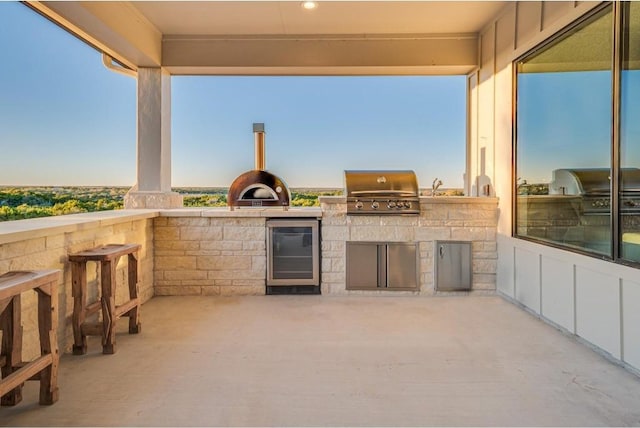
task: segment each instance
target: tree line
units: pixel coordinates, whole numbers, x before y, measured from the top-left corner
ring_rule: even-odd
[[[122,209],[124,205],[124,196],[129,189],[125,187],[0,187],[0,221],[5,221],[88,212]],[[173,190],[183,194],[184,207],[222,207],[227,206],[227,189],[221,188],[174,188]],[[291,205],[303,207],[319,206],[318,197],[325,195],[340,195],[343,190],[331,189],[298,189],[291,192]]]

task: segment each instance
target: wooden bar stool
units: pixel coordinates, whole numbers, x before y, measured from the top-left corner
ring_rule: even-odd
[[[115,333],[116,321],[122,316],[129,316],[129,333],[133,334],[141,332],[140,313],[140,306],[137,287],[138,280],[137,253],[141,247],[139,244],[111,244],[70,255],[69,260],[72,265],[72,294],[74,298],[74,307],[72,321],[74,336],[73,354],[80,355],[87,353],[87,335],[102,335],[103,354],[111,354],[115,353]],[[116,269],[120,256],[128,255],[128,278],[129,300],[120,305],[115,306],[116,278]],[[86,265],[88,261],[100,262],[100,274],[101,296],[98,301],[87,304],[87,284]],[[102,322],[92,323],[84,321],[87,317],[101,311]]]
[[[13,271],[0,276],[0,330],[2,330],[2,344],[0,356],[1,377],[0,382],[0,405],[11,406],[20,402],[22,398],[22,384],[28,380],[40,380],[40,404],[52,404],[58,400],[57,373],[59,358],[57,339],[58,313],[58,298],[57,287],[60,270],[36,270],[32,271]],[[22,335],[20,294],[34,288],[38,296],[38,325],[41,356],[32,361],[28,362],[22,361]]]

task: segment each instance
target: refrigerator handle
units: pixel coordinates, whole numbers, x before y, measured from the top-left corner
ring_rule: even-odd
[[[444,256],[444,245],[440,245],[438,250],[440,258],[443,258]]]

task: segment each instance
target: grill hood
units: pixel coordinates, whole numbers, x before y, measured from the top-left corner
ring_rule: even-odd
[[[558,169],[553,171],[552,176],[552,181],[549,187],[549,194],[593,196],[607,196],[610,192],[610,177],[611,171],[607,168],[583,168],[581,169]],[[623,193],[640,193],[640,169],[634,168],[625,168],[621,170],[622,178]]]
[[[387,196],[418,197],[418,188],[416,176],[414,172],[409,170],[399,170],[395,171],[383,170],[345,170],[345,184],[347,197],[376,196]]]
[[[419,190],[415,172],[410,170],[345,170],[345,191],[347,198],[347,215],[418,215],[420,211],[419,198]]]
[[[558,169],[553,171],[552,178],[549,188],[549,195],[563,195],[580,196],[582,203],[582,210],[585,215],[609,215],[611,211],[611,188],[610,170],[606,168],[587,168],[583,169]],[[620,211],[624,214],[631,214],[636,215],[640,214],[640,168],[623,168],[621,172]]]

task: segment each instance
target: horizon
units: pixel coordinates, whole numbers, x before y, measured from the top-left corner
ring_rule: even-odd
[[[100,185],[6,185],[0,184],[0,189],[14,188],[18,189],[39,188],[63,189],[68,188],[93,188],[116,189],[130,189],[131,186],[124,185],[120,186]],[[307,186],[287,186],[289,190],[293,191],[298,190],[310,190],[327,191],[344,190],[344,186],[340,187]],[[172,186],[172,190],[179,189],[215,189],[228,190],[229,186]],[[451,190],[462,190],[462,187],[447,187],[442,186],[438,187],[438,191]],[[431,190],[431,187],[419,187],[420,190]]]

